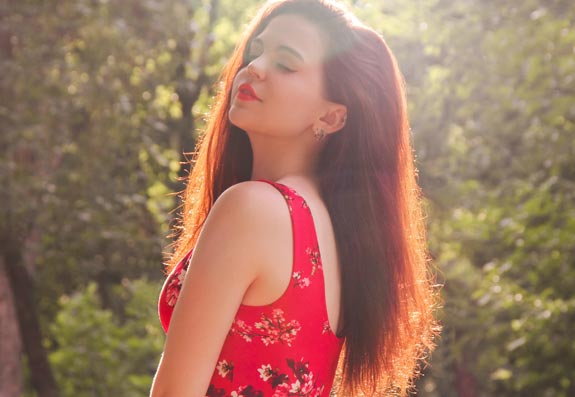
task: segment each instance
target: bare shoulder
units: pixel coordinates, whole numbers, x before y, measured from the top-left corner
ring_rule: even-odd
[[[276,230],[273,224],[283,217],[281,206],[284,199],[274,187],[264,182],[250,181],[234,185],[220,195],[209,212],[194,249],[171,320],[163,355],[154,384],[154,396],[205,395],[220,352],[238,309],[246,293],[254,283],[268,273],[270,259],[268,245],[284,229]]]
[[[224,197],[232,196],[237,199],[248,199],[251,203],[255,200],[259,201],[259,204],[269,200],[281,203],[282,197],[278,195],[279,191],[268,183],[259,181],[243,181],[245,182],[240,182],[231,186],[222,193],[218,199],[219,200]]]
[[[249,253],[251,262],[264,263],[269,261],[268,245],[278,233],[285,235],[285,230],[289,230],[291,223],[288,209],[283,196],[276,188],[265,182],[257,181],[246,181],[235,184],[224,191],[218,198],[210,211],[204,227],[212,230],[217,229],[219,234],[227,239],[226,244],[234,240],[233,244],[247,255]]]
[[[267,222],[277,220],[276,217],[284,215],[286,208],[285,200],[279,191],[268,183],[256,181],[246,181],[235,184],[224,191],[216,201],[211,211],[217,212],[224,216],[228,215],[233,215],[236,219],[247,221],[251,226],[255,222]]]

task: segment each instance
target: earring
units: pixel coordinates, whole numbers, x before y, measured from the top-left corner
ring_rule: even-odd
[[[321,141],[325,136],[325,131],[320,127],[314,127],[313,132],[314,132],[314,136],[316,140],[317,141]]]

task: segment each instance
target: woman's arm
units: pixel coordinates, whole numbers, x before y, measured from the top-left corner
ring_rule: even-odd
[[[172,316],[163,354],[151,389],[150,397],[204,397],[223,344],[246,290],[257,277],[262,268],[263,258],[262,250],[258,248],[274,228],[275,217],[285,211],[283,199],[271,186],[261,182],[249,181],[237,184],[226,190],[218,199],[212,208],[201,231]]]

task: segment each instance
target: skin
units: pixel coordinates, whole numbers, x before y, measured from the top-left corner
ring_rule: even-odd
[[[279,182],[291,187],[304,197],[313,215],[323,264],[328,316],[332,329],[336,331],[339,321],[340,293],[339,270],[334,234],[329,215],[318,192],[314,171],[322,143],[314,140],[313,127],[322,127],[328,134],[341,130],[346,108],[323,98],[321,58],[325,50],[320,31],[306,19],[293,15],[285,15],[274,18],[251,46],[251,63],[237,73],[232,90],[232,102],[229,112],[230,121],[247,132],[252,146],[254,158],[251,181],[239,183],[226,190],[214,204],[202,229],[173,314],[162,357],[152,386],[151,397],[182,396],[203,397],[209,385],[220,351],[240,304],[263,305],[277,300],[289,285],[293,259],[293,239],[291,222],[285,199],[274,187],[254,180],[261,178]],[[237,98],[238,87],[245,82],[250,83],[261,101],[243,101]],[[301,59],[283,47],[289,47],[301,55]]]

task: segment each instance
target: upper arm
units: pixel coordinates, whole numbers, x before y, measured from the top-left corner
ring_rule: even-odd
[[[205,396],[220,351],[246,290],[260,273],[264,259],[258,246],[272,227],[279,207],[278,196],[269,190],[274,188],[264,183],[249,181],[232,186],[219,197],[212,207],[200,234],[189,265],[178,300],[174,308],[164,350],[152,388],[152,396]]]

